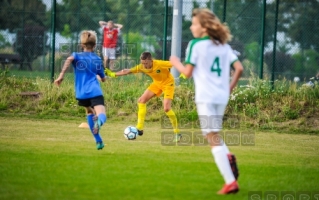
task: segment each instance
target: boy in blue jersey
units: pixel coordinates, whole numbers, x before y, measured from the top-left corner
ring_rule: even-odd
[[[106,122],[106,118],[103,93],[97,78],[98,75],[103,83],[106,79],[104,72],[103,63],[101,59],[98,55],[93,52],[96,44],[96,33],[93,31],[82,31],[80,38],[80,42],[84,52],[77,53],[73,52],[71,56],[69,56],[65,62],[61,72],[58,78],[54,82],[58,87],[63,82],[64,75],[71,63],[74,69],[75,77],[75,90],[76,98],[78,101],[78,105],[85,107],[86,112],[87,116],[87,120],[91,131],[95,139],[96,143],[96,147],[99,151],[105,146],[99,133],[100,127]]]

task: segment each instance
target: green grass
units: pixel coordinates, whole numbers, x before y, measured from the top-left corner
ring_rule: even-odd
[[[136,123],[132,121],[122,122],[109,121],[103,126],[101,134],[107,144],[101,152],[96,150],[93,138],[87,129],[77,128],[81,122],[85,122],[85,118],[75,118],[67,120],[46,120],[18,118],[0,118],[0,199],[122,199],[243,199],[247,199],[249,191],[310,191],[317,191],[319,187],[319,136],[278,133],[256,133],[255,146],[234,146],[229,149],[237,155],[240,171],[239,183],[241,189],[239,194],[227,196],[217,196],[216,192],[223,186],[223,180],[217,169],[208,146],[161,146],[161,132],[160,123],[146,123],[145,134],[134,141],[128,141],[124,139],[122,132],[127,125]]]

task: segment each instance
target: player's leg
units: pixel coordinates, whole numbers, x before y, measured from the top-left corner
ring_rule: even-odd
[[[96,142],[96,144],[101,143],[102,143],[102,140],[99,134],[94,134],[93,128],[94,130],[94,124],[95,112],[93,108],[91,107],[91,103],[90,99],[86,99],[84,100],[78,100],[78,105],[84,107],[86,111],[87,121],[91,132]]]
[[[102,49],[103,57],[103,64],[105,68],[109,68],[108,63],[108,61],[107,48],[103,47]]]
[[[108,53],[109,65],[109,69],[112,71],[118,71],[115,61],[116,57],[116,49],[114,48],[109,48],[107,49]]]
[[[164,97],[163,105],[165,114],[167,115],[171,123],[175,134],[176,134],[174,138],[174,142],[179,142],[181,139],[181,134],[179,134],[178,123],[178,121],[174,111],[171,108],[171,104],[174,97],[174,88],[175,90],[174,84],[169,84],[171,85],[165,86],[163,87]]]
[[[103,96],[99,96],[90,99],[90,107],[93,107],[95,115],[90,118],[90,128],[92,125],[92,131],[93,135],[96,139],[96,146],[97,150],[99,150],[103,149],[104,145],[104,144],[100,135],[100,128],[106,121],[106,117],[104,104],[104,100]]]
[[[222,141],[218,132],[211,132],[206,135],[208,141],[211,146],[211,152],[214,158],[216,164],[220,172],[224,179],[225,183],[225,184],[222,189],[217,193],[219,194],[227,194],[234,193],[238,192],[239,188],[238,184],[235,178],[230,165],[227,152],[226,153],[225,149],[220,142]]]
[[[94,119],[94,124],[93,133],[98,134],[101,127],[106,121],[107,120],[104,103],[104,97],[102,96],[97,96],[99,97],[92,98],[91,101],[91,105],[94,109],[96,116],[95,121]]]
[[[235,155],[230,152],[226,144],[223,140],[219,140],[221,141],[221,144],[220,144],[224,149],[227,155],[232,171],[235,178],[237,180],[239,175],[239,171],[238,169]],[[225,110],[226,106],[224,105],[217,104],[215,105],[216,109],[216,117],[213,117],[213,120],[217,121],[217,124],[213,125],[216,126],[217,126],[218,130],[222,130],[222,123]],[[219,122],[221,123],[218,124],[218,122]]]
[[[138,129],[138,133],[140,136],[143,135],[144,124],[146,113],[146,104],[150,99],[156,95],[154,92],[148,89],[146,89],[144,93],[142,95],[138,100],[138,119],[136,127]]]
[[[221,130],[223,116],[226,105],[221,105],[202,103],[197,103],[197,109],[201,126],[202,132],[206,137],[211,147],[211,152],[214,158],[216,164],[219,170],[225,181],[225,185],[222,190],[217,193],[220,194],[224,194],[235,193],[239,190],[238,185],[235,178],[230,165],[227,154],[227,151],[221,136],[218,134]]]
[[[171,105],[172,99],[165,98],[163,102],[164,107],[164,111],[167,116],[172,124],[173,130],[175,134],[173,142],[180,142],[182,135],[178,132],[180,132],[178,128],[178,123],[177,118],[174,111],[171,109]]]
[[[95,116],[95,112],[93,108],[91,107],[85,107],[87,115],[87,121],[89,125],[91,132],[92,133],[94,138],[97,145],[97,146],[103,144],[102,139],[99,133],[94,133],[94,128]],[[98,150],[101,149],[99,146]]]

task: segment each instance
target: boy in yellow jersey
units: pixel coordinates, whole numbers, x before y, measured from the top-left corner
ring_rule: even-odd
[[[140,64],[132,68],[123,70],[118,72],[112,72],[107,69],[104,71],[111,77],[121,76],[133,73],[143,73],[151,77],[153,81],[138,100],[138,121],[136,127],[140,136],[143,135],[143,131],[146,112],[146,104],[149,100],[155,96],[159,96],[164,92],[164,99],[163,104],[164,110],[166,114],[169,118],[172,125],[174,129],[175,137],[174,141],[179,142],[181,138],[181,134],[179,134],[177,118],[174,112],[171,108],[171,103],[173,99],[175,86],[173,77],[169,69],[173,67],[169,61],[157,60],[153,60],[150,52],[143,52],[140,57]]]

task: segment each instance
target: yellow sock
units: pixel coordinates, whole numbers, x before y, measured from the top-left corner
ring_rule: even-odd
[[[146,104],[142,103],[138,103],[138,121],[136,127],[139,130],[143,130],[144,126],[145,117],[146,113]]]
[[[176,116],[173,110],[172,109],[167,112],[166,113],[167,117],[168,116],[171,123],[173,127],[174,131],[175,134],[176,132],[176,134],[180,132],[178,128],[178,124]]]

